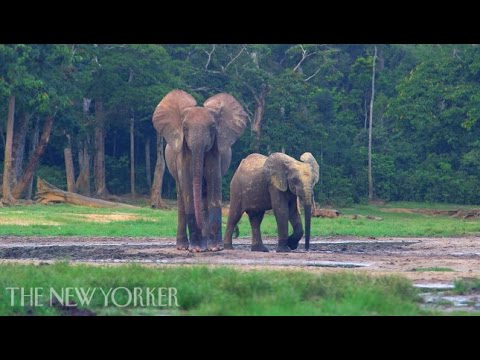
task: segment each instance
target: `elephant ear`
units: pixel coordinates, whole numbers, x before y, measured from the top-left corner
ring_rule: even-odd
[[[306,152],[301,155],[300,160],[310,165],[312,172],[313,180],[312,178],[313,184],[311,185],[315,185],[319,180],[319,166],[316,160],[310,152]]]
[[[236,141],[244,132],[247,124],[247,115],[242,106],[232,95],[225,93],[220,93],[211,97],[204,102],[204,107],[205,107],[213,111],[216,115],[218,129],[217,136],[217,142],[220,152],[222,152],[233,145]]]
[[[173,90],[164,97],[157,106],[154,112],[152,120],[154,126],[158,133],[164,137],[168,143],[173,149],[177,153],[181,150],[183,142],[182,115],[183,110],[189,107],[194,107],[196,104],[196,100],[189,94],[181,90]]]
[[[287,181],[287,175],[286,158],[285,160],[286,155],[282,153],[273,153],[266,160],[263,168],[266,175],[270,180],[271,183],[279,190],[283,192],[287,191],[288,186]]]

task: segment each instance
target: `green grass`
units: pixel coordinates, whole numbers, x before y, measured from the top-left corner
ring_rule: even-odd
[[[432,272],[430,271],[439,272],[454,272],[455,270],[450,268],[440,267],[430,267],[428,268],[415,268],[414,271],[419,272]]]
[[[454,284],[455,286],[454,290],[453,291],[458,294],[465,294],[476,293],[480,292],[480,278],[476,278],[472,279],[462,279],[456,280]]]
[[[92,297],[90,305],[85,307],[100,315],[155,315],[159,314],[180,315],[427,315],[436,313],[420,309],[416,292],[407,279],[396,276],[370,277],[349,272],[322,274],[314,274],[301,271],[242,271],[226,268],[189,267],[185,268],[155,268],[132,265],[101,267],[63,263],[58,263],[51,265],[16,265],[4,264],[0,265],[0,315],[58,315],[60,310],[49,306],[49,292],[51,287],[60,293],[63,287],[103,288],[105,292],[110,288],[125,287],[133,291],[134,287],[146,288],[173,287],[177,290],[178,308],[174,306],[163,308],[132,306],[121,308],[112,306],[104,307],[102,295]],[[42,307],[21,306],[18,296],[14,296],[14,306],[10,304],[11,298],[6,287],[42,288],[46,295],[41,303]],[[118,291],[116,299],[117,303],[124,305],[127,301],[126,291]],[[75,295],[72,301],[79,302]]]
[[[57,205],[40,205],[5,207],[0,209],[0,235],[28,235],[51,236],[57,235],[100,236],[148,236],[171,237],[176,235],[177,214],[176,210],[153,210],[147,207],[135,209],[95,209],[71,205],[59,204]],[[370,237],[447,236],[480,235],[480,221],[446,216],[387,212],[385,209],[396,207],[407,208],[466,209],[470,207],[454,205],[407,203],[391,203],[382,206],[360,205],[339,210],[346,215],[360,214],[382,217],[382,221],[363,219],[356,220],[343,217],[332,219],[312,218],[312,236],[357,236]],[[90,214],[104,216],[125,214],[137,217],[119,221],[101,223],[85,217]],[[262,233],[266,236],[275,236],[277,232],[274,215],[266,214],[262,226]],[[244,216],[239,225],[241,237],[249,237],[251,233],[248,217]],[[26,225],[11,224],[15,221]],[[225,230],[226,216],[223,220]]]
[[[396,208],[419,209],[429,209],[444,210],[467,209],[475,209],[480,207],[477,205],[465,205],[459,204],[439,203],[435,203],[423,202],[425,203],[402,201],[396,202],[389,202],[379,207],[384,208]]]

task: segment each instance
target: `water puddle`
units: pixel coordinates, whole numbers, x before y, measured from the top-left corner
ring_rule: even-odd
[[[424,290],[429,290],[431,291],[419,293],[419,296],[423,303],[424,309],[437,310],[444,312],[460,311],[473,312],[480,312],[480,294],[478,293],[463,295],[452,294],[451,290],[455,289],[453,284],[433,283],[428,284],[414,284],[414,287]]]

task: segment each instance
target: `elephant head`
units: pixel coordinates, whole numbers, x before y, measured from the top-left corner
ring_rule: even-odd
[[[217,157],[226,156],[229,164],[231,153],[230,147],[244,132],[247,122],[247,115],[238,101],[232,96],[226,93],[221,93],[211,97],[203,103],[204,107],[198,106],[194,98],[189,94],[181,90],[173,90],[164,97],[158,105],[153,115],[153,123],[158,133],[164,137],[175,153],[190,152],[191,156],[194,210],[196,223],[199,228],[203,229],[202,208],[202,184],[205,156],[207,152],[214,152]],[[221,174],[210,174],[214,176],[221,176]]]
[[[272,153],[265,162],[264,168],[264,172],[273,186],[282,192],[289,191],[298,197],[304,203],[305,223],[305,241],[306,249],[308,249],[310,237],[312,201],[313,197],[313,188],[319,179],[319,166],[312,154],[307,152],[301,155],[301,161],[298,161],[291,157],[282,153]]]

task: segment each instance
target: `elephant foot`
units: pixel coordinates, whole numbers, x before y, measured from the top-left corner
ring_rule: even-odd
[[[269,252],[268,248],[267,248],[262,244],[252,244],[251,249],[251,251],[262,252]]]
[[[188,250],[189,248],[189,243],[187,239],[177,239],[176,245],[176,249],[179,250]]]
[[[208,247],[208,251],[216,252],[218,251],[222,251],[224,249],[223,245],[219,244],[215,244],[217,245],[209,245]]]
[[[223,249],[224,248],[219,246],[215,246],[213,247],[209,247],[208,250],[213,252],[222,251]]]
[[[191,244],[188,251],[198,253],[202,252],[206,252],[208,250],[207,246],[207,242],[202,238],[203,239],[197,239],[191,240]]]
[[[224,245],[224,249],[227,250],[234,250],[233,244],[231,243],[225,243]]]
[[[193,253],[197,253],[206,252],[207,250],[207,248],[203,248],[199,246],[194,246],[196,247],[191,246],[188,250],[189,250],[189,252]]]
[[[276,250],[277,253],[284,252],[291,252],[291,250],[288,246],[284,245],[278,245],[277,249]]]
[[[208,241],[208,243],[207,247],[209,251],[220,251],[224,249],[223,241]]]
[[[298,247],[299,241],[300,243],[300,238],[289,237],[287,243],[288,247],[292,250],[296,250]]]

